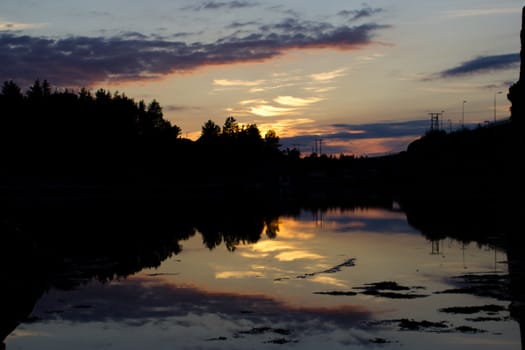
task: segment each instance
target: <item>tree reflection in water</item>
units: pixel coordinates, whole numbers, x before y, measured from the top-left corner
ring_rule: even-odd
[[[230,251],[234,251],[239,245],[256,243],[264,236],[273,239],[279,236],[279,217],[297,215],[303,210],[309,210],[316,213],[328,210],[328,206],[269,205],[245,202],[236,205],[211,202],[205,205],[176,205],[169,203],[116,202],[106,205],[53,207],[45,210],[4,211],[1,223],[0,263],[2,267],[3,289],[0,337],[4,339],[22,322],[27,322],[35,304],[45,292],[51,289],[68,290],[86,284],[93,279],[105,282],[130,276],[146,268],[156,267],[169,257],[178,254],[184,249],[182,242],[197,234],[201,235],[204,246],[211,250],[222,244]],[[465,243],[474,242],[483,245],[492,245],[506,250],[509,260],[510,291],[507,295],[512,304],[511,315],[521,324],[523,310],[518,306],[523,300],[523,261],[518,216],[512,206],[491,206],[469,203],[448,203],[412,202],[404,199],[400,204],[402,210],[406,213],[408,222],[430,240],[437,240],[449,237]],[[377,206],[392,210],[392,201],[386,198],[370,202],[342,203],[337,206],[348,210]],[[448,207],[446,215],[436,215]]]

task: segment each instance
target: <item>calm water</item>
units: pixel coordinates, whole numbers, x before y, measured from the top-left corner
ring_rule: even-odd
[[[133,275],[104,283],[92,280],[70,291],[50,289],[39,300],[31,313],[30,322],[21,323],[4,341],[8,349],[286,349],[355,349],[366,348],[395,349],[521,349],[519,324],[509,316],[509,302],[496,297],[479,296],[485,288],[464,290],[476,281],[501,283],[498,278],[507,274],[507,258],[504,251],[476,243],[464,244],[451,238],[431,242],[408,224],[404,213],[395,210],[369,209],[348,211],[334,210],[314,213],[304,211],[293,217],[282,217],[267,224],[260,239],[255,243],[239,243],[233,248],[222,243],[210,250],[203,242],[203,236],[198,232],[180,243],[183,251],[163,261],[158,268],[143,270]]]

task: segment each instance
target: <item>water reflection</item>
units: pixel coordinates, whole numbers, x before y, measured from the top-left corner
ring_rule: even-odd
[[[90,349],[100,347],[131,349],[153,346],[157,349],[188,348],[273,348],[277,343],[283,347],[320,348],[367,348],[376,346],[414,348],[520,348],[519,316],[510,317],[508,306],[515,296],[508,274],[507,260],[518,261],[514,256],[507,259],[506,230],[515,228],[515,223],[486,227],[474,237],[469,225],[439,222],[433,226],[434,215],[422,216],[422,205],[412,207],[408,204],[386,208],[353,206],[320,210],[272,209],[257,211],[248,206],[229,208],[172,208],[160,205],[147,211],[128,208],[126,216],[107,221],[109,208],[69,213],[32,213],[3,220],[2,268],[8,293],[3,299],[2,331],[8,348]],[[77,234],[67,242],[59,241],[59,234],[69,230]],[[78,229],[74,222],[87,223]]]

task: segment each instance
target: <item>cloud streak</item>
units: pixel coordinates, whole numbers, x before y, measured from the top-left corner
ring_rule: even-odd
[[[265,82],[262,80],[249,81],[247,80],[235,80],[221,79],[217,79],[213,82],[215,86],[230,87],[251,87],[260,85]]]
[[[513,7],[511,8],[499,8],[477,9],[468,9],[451,11],[447,12],[447,16],[451,18],[459,18],[466,17],[483,16],[496,15],[514,13],[519,13],[519,7]]]
[[[310,76],[314,81],[326,83],[324,82],[330,82],[335,79],[341,76],[343,76],[346,70],[345,68],[341,68],[328,72],[324,72],[320,73],[312,74]]]
[[[250,113],[260,116],[265,117],[284,116],[295,112],[297,108],[278,107],[270,105],[259,105],[252,107],[249,109]]]
[[[512,68],[518,65],[520,61],[520,57],[519,53],[512,53],[508,54],[479,56],[473,59],[463,62],[456,66],[442,71],[437,74],[437,77],[442,78],[449,78],[477,74],[481,74],[493,71]]]
[[[26,23],[20,22],[4,21],[0,18],[0,32],[3,31],[14,31],[31,29],[40,28],[46,26],[46,24],[44,23]]]
[[[356,20],[372,16],[375,14],[382,12],[383,10],[382,8],[378,8],[364,7],[365,8],[354,10],[343,10],[338,13],[339,16],[345,17],[350,19],[351,20]]]
[[[253,2],[236,0],[234,1],[223,2],[219,1],[208,1],[201,4],[187,7],[183,8],[183,10],[191,10],[195,11],[208,10],[224,10],[222,9],[231,10],[237,9],[248,8],[258,6],[258,4]]]
[[[335,124],[327,126],[318,132],[299,132],[298,136],[282,137],[281,142],[284,148],[294,148],[298,144],[301,150],[308,154],[313,147],[314,143],[314,139],[323,139],[323,153],[330,154],[342,154],[367,155],[372,156],[396,153],[405,150],[408,144],[424,134],[430,123],[426,120],[412,120],[414,121],[391,122],[364,124]]]
[[[101,82],[119,82],[158,79],[168,74],[189,72],[205,66],[257,62],[273,59],[293,49],[335,49],[348,50],[357,49],[373,43],[372,39],[377,32],[389,26],[372,23],[355,26],[336,26],[323,22],[288,20],[273,25],[265,26],[264,30],[239,36],[233,35],[221,38],[211,43],[197,42],[191,43],[144,36],[138,33],[109,37],[72,36],[64,38],[55,38],[20,35],[10,32],[0,32],[0,76],[5,79],[12,79],[21,84],[29,84],[37,78],[46,79],[59,86],[89,86]]]
[[[322,98],[315,97],[305,98],[301,98],[290,96],[278,96],[278,97],[274,99],[274,101],[282,105],[294,107],[306,107],[312,104],[322,101]]]

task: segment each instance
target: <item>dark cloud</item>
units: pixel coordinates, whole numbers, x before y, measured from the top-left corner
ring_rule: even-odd
[[[195,36],[203,34],[202,30],[198,32],[180,32],[171,34],[171,38],[177,38],[175,39],[184,38]],[[152,36],[153,38],[157,39],[168,40],[164,37],[158,36]]]
[[[127,32],[123,32],[119,35],[124,39],[135,39],[144,40],[148,39],[148,36],[138,32],[134,31],[131,31]]]
[[[429,124],[429,120],[414,120],[410,121],[376,123],[366,124],[334,124],[326,127],[330,132],[314,135],[308,134],[292,137],[284,137],[280,140],[284,148],[293,148],[299,145],[300,149],[303,153],[308,154],[314,149],[315,139],[323,139],[322,150],[323,153],[336,155],[342,153],[346,153],[350,147],[357,142],[365,141],[371,139],[383,139],[380,143],[390,151],[385,153],[395,153],[405,150],[407,145],[407,140],[414,140],[420,137],[428,130]],[[385,152],[378,154],[367,154],[370,155],[379,155]]]
[[[331,135],[327,135],[328,138],[339,138],[344,137],[356,139],[391,137],[402,137],[415,135],[422,136],[429,126],[429,120],[413,120],[411,121],[375,123],[367,124],[333,124],[333,127],[340,131]]]
[[[204,4],[202,8],[209,9],[225,8],[230,9],[241,8],[252,7],[257,6],[257,3],[253,3],[246,1],[241,1],[219,2],[211,1]]]
[[[258,6],[258,4],[253,2],[245,1],[239,1],[237,0],[235,1],[222,2],[218,1],[209,1],[196,5],[189,6],[184,8],[184,10],[191,10],[195,11],[206,10],[216,10],[229,9],[227,10],[235,9],[248,8]]]
[[[338,15],[341,16],[348,18],[351,20],[356,20],[372,16],[373,15],[382,12],[383,10],[382,8],[378,8],[364,7],[365,8],[354,10],[344,10],[339,12]]]
[[[483,85],[479,87],[487,90],[494,90],[499,89],[497,90],[503,89],[507,89],[512,85],[516,82],[515,81],[507,80],[508,81],[503,81],[495,83]]]
[[[163,107],[163,110],[170,112],[178,112],[192,110],[200,110],[200,107],[191,106],[179,105],[167,105]]]
[[[265,25],[261,26],[260,30],[264,32],[281,31],[292,34],[308,34],[315,35],[323,32],[329,30],[333,30],[334,26],[330,23],[322,22],[302,21],[295,18],[290,17],[285,19],[278,23]]]
[[[438,73],[437,76],[441,78],[445,78],[462,76],[474,74],[479,74],[497,70],[502,70],[515,67],[520,63],[520,57],[519,53],[511,53],[509,54],[483,56],[479,56],[471,60],[462,63],[456,66]]]
[[[241,36],[233,35],[219,39],[213,43],[171,41],[158,36],[147,36],[134,32],[112,37],[96,37],[74,36],[63,38],[36,37],[8,32],[0,32],[0,77],[2,81],[11,79],[20,84],[29,84],[37,78],[46,79],[57,86],[90,86],[96,83],[105,82],[155,79],[171,73],[192,71],[203,66],[252,62],[270,59],[280,55],[289,49],[328,48],[351,49],[370,44],[375,33],[389,26],[371,23],[357,26],[335,26],[325,23],[288,19],[280,23],[264,26],[264,31]]]
[[[254,21],[249,21],[247,22],[234,22],[228,25],[227,28],[230,29],[235,29],[242,28],[244,27],[257,25],[258,23]]]

